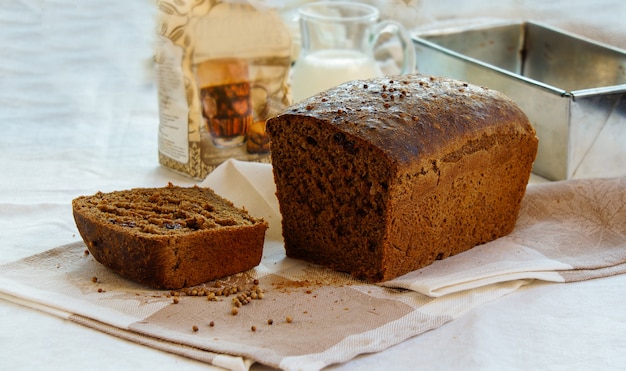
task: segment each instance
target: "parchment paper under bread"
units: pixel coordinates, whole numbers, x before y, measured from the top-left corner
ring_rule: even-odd
[[[255,362],[287,370],[318,370],[335,363],[346,362],[359,354],[380,351],[449,322],[479,306],[508,294],[536,279],[559,284],[626,273],[626,178],[588,179],[529,185],[515,230],[510,235],[380,285],[365,284],[346,275],[285,257],[281,240],[280,217],[270,165],[230,160],[220,166],[202,183],[257,216],[266,218],[270,224],[261,265],[241,276],[253,280],[265,291],[264,297],[241,307],[237,315],[231,314],[231,297],[209,302],[206,297],[184,296],[175,304],[170,292],[153,290],[128,281],[111,272],[87,254],[82,241],[63,246],[0,267],[0,297],[40,310],[124,339],[233,370],[246,370]]]

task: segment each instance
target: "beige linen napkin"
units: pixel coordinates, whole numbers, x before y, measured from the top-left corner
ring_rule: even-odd
[[[112,273],[84,252],[86,246],[79,242],[64,246],[0,267],[0,296],[21,303],[122,338],[231,369],[246,370],[253,361],[288,370],[317,370],[334,363],[346,362],[359,354],[379,351],[455,319],[476,307],[512,292],[535,279],[559,282],[582,280],[623,273],[626,269],[626,178],[578,180],[529,186],[517,225],[512,234],[381,285],[365,284],[346,275],[285,257],[280,236],[280,220],[270,165],[229,161],[214,171],[203,183],[255,215],[265,217],[270,223],[262,264],[238,278],[257,279],[266,296],[242,307],[237,315],[231,315],[231,298],[220,297],[221,301],[208,301],[206,297],[182,296],[176,305],[169,292],[154,290],[132,283]]]

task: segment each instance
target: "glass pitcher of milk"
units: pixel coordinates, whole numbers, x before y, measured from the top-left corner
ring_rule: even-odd
[[[374,48],[382,35],[389,35],[398,39],[403,51],[401,74],[412,73],[415,68],[415,53],[412,41],[405,30],[399,23],[387,20],[378,22],[379,12],[377,8],[362,3],[343,1],[319,1],[302,6],[299,10],[301,38],[301,50],[292,72],[292,97],[294,102],[298,102],[317,93],[347,81],[375,77],[383,75],[378,62],[374,57]]]

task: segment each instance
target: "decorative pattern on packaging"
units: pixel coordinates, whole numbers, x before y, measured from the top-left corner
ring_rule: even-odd
[[[159,161],[162,165],[197,179],[202,179],[217,166],[229,158],[249,161],[270,162],[269,141],[265,133],[265,121],[290,104],[290,93],[287,81],[291,64],[291,40],[289,31],[282,21],[276,10],[243,0],[157,0],[158,20],[155,62],[159,94]],[[249,96],[241,97],[241,90],[227,103],[227,93],[237,86],[245,86]],[[246,115],[238,117],[237,110],[244,106]]]

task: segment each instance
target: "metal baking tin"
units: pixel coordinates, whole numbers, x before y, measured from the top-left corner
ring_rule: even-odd
[[[626,171],[626,51],[586,39],[573,34],[534,22],[529,21],[431,31],[416,34],[412,36],[416,49],[417,71],[425,74],[450,77],[500,91],[518,103],[528,116],[537,131],[539,146],[533,172],[552,181],[577,178],[624,176]]]

